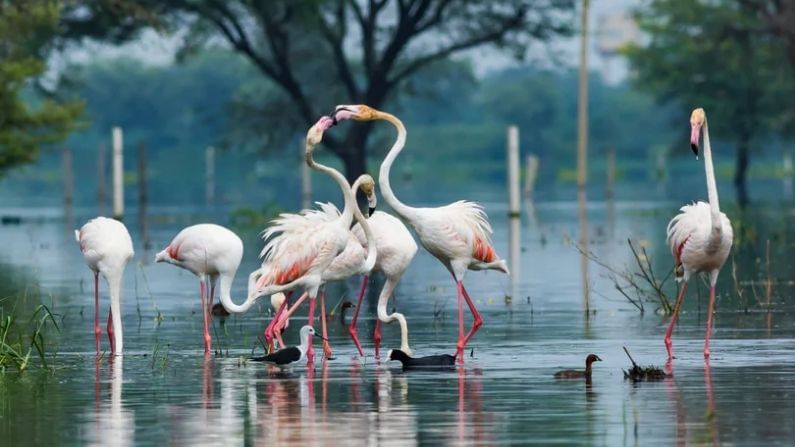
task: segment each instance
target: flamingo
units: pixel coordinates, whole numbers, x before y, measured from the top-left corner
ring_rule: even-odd
[[[101,272],[107,283],[110,294],[110,306],[107,325],[107,330],[112,355],[122,355],[123,349],[123,332],[120,303],[121,297],[121,282],[125,267],[134,255],[132,241],[128,231],[124,224],[116,220],[104,217],[98,217],[89,221],[79,230],[75,230],[75,236],[88,267],[94,272],[95,299],[95,316],[94,329],[96,348],[96,353],[100,354],[99,299],[99,276]]]
[[[200,297],[204,326],[204,355],[210,355],[212,341],[209,331],[209,316],[217,282],[220,277],[220,296],[229,298],[232,284],[243,255],[243,244],[240,238],[232,231],[222,226],[214,224],[198,224],[184,228],[176,236],[162,251],[156,254],[155,261],[169,263],[189,271],[200,278]],[[210,293],[207,297],[207,284],[208,280],[210,284]]]
[[[356,201],[345,178],[339,171],[314,161],[312,155],[314,148],[322,139],[323,132],[335,123],[328,117],[323,117],[307,132],[305,158],[309,166],[330,176],[338,185],[342,191],[345,203],[343,212],[337,219],[316,225],[304,232],[293,232],[281,225],[272,225],[265,233],[265,237],[269,239],[261,254],[263,258],[263,266],[249,275],[249,293],[245,302],[240,305],[235,304],[229,296],[220,295],[221,302],[229,312],[238,313],[247,311],[260,296],[281,292],[289,292],[301,288],[307,291],[310,302],[308,325],[313,327],[315,304],[315,298],[323,282],[322,275],[337,255],[347,247],[349,230],[357,207]],[[313,352],[312,337],[310,336],[306,362],[313,363]],[[366,222],[362,218],[362,225],[366,226]]]
[[[727,258],[731,249],[733,240],[733,231],[730,220],[720,211],[718,195],[715,178],[706,116],[703,108],[696,108],[691,115],[691,148],[698,157],[699,140],[700,132],[703,127],[704,157],[708,195],[708,203],[701,201],[681,207],[681,212],[670,221],[667,228],[667,242],[675,259],[676,282],[682,282],[674,307],[674,313],[664,338],[669,360],[673,358],[671,335],[677,319],[688,281],[693,274],[704,273],[709,275],[710,289],[704,350],[704,358],[710,358],[709,344],[712,328],[713,309],[715,296],[715,287],[720,270]]]
[[[466,345],[482,324],[482,319],[463,284],[463,280],[467,270],[497,270],[509,274],[507,263],[498,257],[490,241],[492,230],[485,212],[479,204],[463,200],[441,207],[414,208],[403,203],[393,193],[389,180],[389,175],[392,164],[405,145],[406,137],[406,130],[402,122],[395,116],[364,105],[344,105],[336,107],[333,119],[334,123],[347,119],[362,121],[385,120],[392,124],[398,131],[397,139],[380,167],[379,185],[386,201],[403,220],[413,227],[419,238],[421,245],[444,265],[452,275],[456,283],[458,303],[459,331],[456,356],[463,362],[463,352]],[[473,317],[473,324],[470,330],[464,335],[463,304],[465,300]]]
[[[418,249],[417,245],[410,233],[403,222],[391,215],[382,211],[373,211],[372,207],[368,220],[376,247],[376,259],[373,272],[380,271],[384,273],[386,280],[378,299],[376,324],[374,334],[375,354],[378,358],[381,339],[381,322],[386,323],[398,320],[401,330],[401,351],[411,356],[412,352],[409,346],[407,322],[403,314],[396,312],[390,314],[386,313],[387,304],[397,284],[413,259]],[[361,355],[363,355],[356,331],[356,325],[367,283],[366,276],[360,293],[353,318],[348,330]],[[361,227],[357,222],[352,231],[362,245],[367,246],[366,237]]]
[[[370,244],[370,249],[365,249],[362,244],[353,233],[349,230],[345,249],[336,256],[328,267],[322,273],[322,283],[343,280],[358,274],[364,275],[364,284],[366,284],[368,275],[375,263],[376,255],[376,243]],[[299,214],[284,214],[277,219],[278,225],[290,229],[289,231],[301,233],[309,231],[316,225],[322,225],[339,219],[341,213],[332,203],[316,203],[321,209],[313,210],[304,210]],[[363,174],[356,179],[350,189],[351,194],[355,195],[360,188],[367,197],[371,209],[376,206],[376,199],[374,193],[375,182],[369,174]],[[308,296],[305,292],[287,312],[283,314],[277,312],[276,324],[272,327],[280,344],[284,345],[280,337],[283,324],[297,309]],[[332,352],[328,342],[324,297],[324,293],[321,288],[319,295],[322,310],[321,317],[322,334],[324,338],[323,348],[326,358],[332,358]],[[365,240],[373,241],[373,236],[369,224],[365,232]],[[356,220],[363,220],[364,218],[357,206],[353,212]]]

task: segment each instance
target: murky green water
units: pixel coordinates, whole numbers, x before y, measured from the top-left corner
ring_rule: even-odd
[[[123,295],[125,350],[123,360],[94,357],[92,276],[83,263],[71,231],[85,216],[73,223],[46,221],[0,227],[3,308],[16,304],[20,313],[30,312],[40,300],[54,309],[61,332],[47,332],[52,372],[34,370],[0,377],[0,437],[3,445],[147,444],[168,445],[315,445],[510,444],[613,445],[734,444],[789,445],[795,437],[795,342],[795,306],[791,299],[791,231],[779,206],[753,210],[755,225],[736,223],[736,283],[727,264],[721,276],[711,360],[707,366],[702,357],[706,287],[692,284],[675,337],[674,379],[634,385],[624,380],[622,370],[630,365],[621,348],[626,345],[639,363],[663,365],[666,356],[662,338],[668,319],[655,313],[656,303],[646,302],[643,316],[622,298],[599,265],[582,262],[574,246],[587,228],[588,249],[617,268],[634,263],[625,238],[640,240],[652,257],[655,273],[664,275],[672,262],[664,245],[664,229],[678,203],[646,203],[590,204],[584,227],[578,219],[577,203],[537,203],[534,215],[523,215],[521,263],[514,286],[503,274],[471,272],[465,281],[486,322],[469,346],[475,349],[462,368],[445,372],[402,372],[398,364],[380,363],[372,357],[372,333],[379,280],[373,280],[359,331],[369,358],[358,359],[339,314],[331,319],[330,334],[337,359],[283,372],[241,360],[262,349],[256,339],[270,318],[267,299],[245,315],[214,321],[213,344],[221,353],[206,360],[203,355],[197,279],[173,266],[150,264],[149,259],[183,226],[197,221],[188,216],[154,217],[148,222],[153,249],[136,246],[136,264],[127,268]],[[455,289],[442,265],[421,250],[399,287],[396,308],[409,319],[410,341],[416,355],[453,353],[457,330]],[[245,291],[244,277],[257,265],[256,254],[261,246],[254,229],[239,229],[248,248],[233,295],[241,302]],[[605,360],[596,364],[592,383],[554,380],[552,376],[557,369],[580,367],[589,351]],[[507,258],[505,206],[486,204],[496,230],[495,247]],[[356,294],[357,279],[328,288],[329,305]],[[767,269],[765,240],[772,240],[770,268],[772,313],[765,312]],[[398,346],[400,329],[391,325],[384,328],[384,349]],[[285,339],[295,344],[300,324],[291,324]],[[128,224],[135,240],[141,239],[133,218]],[[19,300],[19,289],[29,288],[27,298]],[[103,298],[103,316],[109,303]]]

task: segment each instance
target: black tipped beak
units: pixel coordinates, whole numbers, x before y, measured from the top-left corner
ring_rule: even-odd
[[[333,125],[337,125],[339,121],[337,120],[336,115],[339,111],[351,111],[345,107],[338,107],[331,113],[328,115],[331,117]]]
[[[376,209],[375,207],[369,207],[368,210],[368,217],[372,216]]]
[[[695,144],[691,143],[691,149],[695,155],[697,158],[699,153],[699,148],[697,144]]]
[[[316,333],[312,336],[317,337],[322,340],[329,341],[326,338],[321,335]]]

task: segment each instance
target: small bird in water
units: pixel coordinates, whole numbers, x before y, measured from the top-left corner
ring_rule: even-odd
[[[212,306],[211,310],[211,314],[214,316],[221,317],[226,317],[230,315],[230,313],[225,309],[221,303],[217,303]]]
[[[593,354],[589,354],[586,358],[586,367],[584,371],[580,370],[564,370],[556,372],[553,376],[557,379],[574,379],[585,378],[590,379],[592,372],[592,363],[596,361],[603,361],[597,355]]]
[[[322,339],[323,337],[315,333],[315,331],[310,325],[304,325],[300,331],[300,346],[287,347],[267,355],[259,357],[254,357],[249,360],[253,361],[269,363],[282,368],[288,368],[306,359],[306,355],[309,344],[309,336],[316,336]]]
[[[456,357],[452,355],[445,354],[420,357],[415,358],[411,357],[401,350],[397,349],[389,350],[388,357],[389,361],[396,360],[401,362],[404,370],[408,369],[423,368],[445,368],[454,366]]]

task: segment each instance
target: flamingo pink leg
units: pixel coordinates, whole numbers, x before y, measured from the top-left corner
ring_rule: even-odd
[[[211,350],[211,338],[209,332],[209,323],[208,319],[209,317],[205,299],[206,289],[206,285],[204,281],[200,281],[200,293],[201,307],[204,320],[204,349],[205,355],[209,355]]]
[[[324,354],[326,359],[333,359],[333,352],[328,341],[328,336],[326,320],[325,293],[322,290],[319,295],[321,310],[321,316],[320,314],[321,321],[323,341],[323,348]]]
[[[462,283],[462,281],[458,281],[459,293],[459,342],[457,345],[457,350],[460,355],[459,360],[463,362],[463,351],[467,343],[474,335],[483,323],[480,315]],[[462,295],[465,300],[473,316],[473,325],[467,334],[461,339],[463,332],[463,304],[460,299]]]
[[[307,364],[313,364],[314,360],[313,337],[314,336],[310,335],[308,340],[309,344],[307,351]],[[315,302],[315,298],[310,297],[308,320],[307,324],[312,327],[314,322]]]
[[[280,346],[284,347],[285,345],[281,337],[281,333],[287,321],[293,314],[298,308],[302,302],[306,300],[308,296],[307,292],[304,292],[294,304],[281,315],[276,323],[273,328],[273,332],[280,345]],[[288,292],[285,302],[289,301],[289,297],[292,292]]]
[[[274,329],[281,316],[287,307],[289,299],[289,292],[285,297],[285,299],[279,307],[273,318],[264,331],[264,336],[269,350],[270,352],[273,348],[272,342],[274,337]],[[280,337],[279,336],[279,342],[282,347],[283,345]]]
[[[348,328],[348,331],[353,341],[356,346],[360,356],[364,356],[360,341],[359,342],[356,326],[363,299],[366,289],[368,282],[368,276],[364,274],[362,284],[359,296],[357,302],[356,307],[352,321]]]
[[[707,322],[707,326],[705,339],[704,354],[705,359],[709,359],[710,354],[709,347],[710,338],[712,330],[712,323],[714,307],[715,292],[715,288],[713,284],[710,289],[710,293],[708,307]]]
[[[111,349],[111,354],[115,354],[116,351],[114,335],[114,330],[112,318],[112,311],[110,308],[109,311],[107,325],[107,332]]]
[[[678,315],[680,310],[682,301],[687,287],[687,282],[684,282],[681,287],[674,306],[673,313],[670,323],[665,335],[664,341],[667,351],[669,361],[673,358],[672,342],[671,339],[672,333],[678,319]]]
[[[99,355],[100,353],[100,342],[101,330],[99,324],[99,292],[98,288],[99,284],[98,279],[98,272],[94,272],[95,298],[95,322],[94,329],[96,349],[96,354]]]
[[[382,339],[381,332],[381,323],[380,319],[376,319],[375,328],[373,338],[375,349],[375,357],[378,358],[380,357],[380,347]]]

